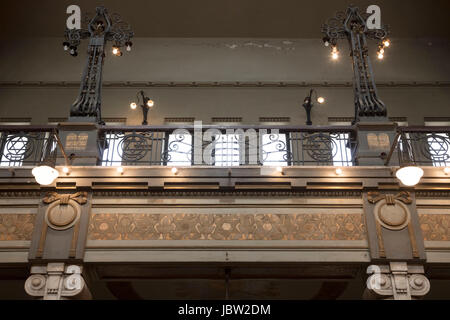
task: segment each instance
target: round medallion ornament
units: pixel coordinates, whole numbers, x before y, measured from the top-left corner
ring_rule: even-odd
[[[71,227],[79,220],[80,216],[80,208],[78,204],[73,200],[69,200],[66,204],[62,204],[60,200],[59,200],[52,203],[48,208],[46,212],[45,217],[46,222],[52,229],[59,230],[65,230]]]
[[[410,214],[408,208],[404,204],[399,201],[396,201],[392,204],[388,204],[386,200],[380,200],[376,205],[374,209],[375,214],[376,218],[381,225],[388,229],[393,230],[400,230],[404,228],[409,224],[410,220]]]

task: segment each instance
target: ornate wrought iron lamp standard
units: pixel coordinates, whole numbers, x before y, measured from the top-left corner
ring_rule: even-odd
[[[317,97],[317,93],[314,89],[310,89],[309,95],[304,99],[303,107],[305,108],[307,118],[306,125],[312,125],[311,116],[311,112],[312,108],[314,105],[312,101],[312,98],[313,92],[316,96],[316,100],[319,104],[323,104],[325,101],[326,100],[322,97]]]
[[[332,59],[336,60],[339,56],[339,52],[337,48],[337,41],[340,39],[347,39],[349,43],[354,75],[353,76],[354,101],[355,105],[355,115],[354,122],[358,122],[361,118],[372,119],[386,119],[387,115],[387,111],[383,102],[378,98],[378,94],[374,79],[372,67],[368,52],[368,48],[367,39],[375,39],[380,41],[378,48],[378,58],[383,59],[385,48],[391,44],[387,38],[388,32],[388,27],[383,25],[381,29],[368,29],[366,22],[369,14],[361,13],[357,7],[349,7],[346,12],[337,12],[334,18],[329,19],[327,23],[322,25],[322,31],[325,35],[323,39],[325,46],[331,46],[332,50]]]
[[[154,101],[145,95],[144,91],[140,90],[137,95],[137,98],[138,104],[141,99],[143,103],[139,105],[142,109],[143,114],[143,118],[142,125],[146,125],[148,124],[147,120],[149,108],[150,110],[154,105]],[[134,110],[138,107],[136,102],[132,102],[129,107],[133,110]]]
[[[122,56],[121,47],[125,46],[127,51],[131,51],[132,44],[130,40],[134,35],[129,24],[123,22],[120,16],[116,14],[109,15],[105,7],[97,7],[95,16],[92,20],[88,21],[87,29],[66,29],[65,36],[67,40],[63,44],[65,50],[69,51],[72,56],[77,56],[77,48],[82,39],[89,38],[88,55],[86,64],[81,81],[80,89],[78,98],[71,107],[70,116],[73,117],[92,118],[97,122],[103,124],[101,117],[101,101],[102,71],[105,54],[105,46],[107,41],[113,41],[112,53],[117,56]]]

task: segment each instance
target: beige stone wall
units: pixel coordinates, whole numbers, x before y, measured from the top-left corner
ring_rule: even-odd
[[[352,69],[344,42],[341,47],[341,59],[337,62],[332,62],[329,57],[329,49],[322,46],[321,39],[232,39],[228,38],[166,39],[135,38],[132,52],[119,58],[107,54],[104,71],[104,83],[112,83],[111,87],[105,86],[103,93],[103,117],[127,118],[127,124],[139,124],[142,118],[139,111],[132,112],[128,106],[139,89],[139,83],[147,82],[162,83],[163,87],[144,89],[156,101],[156,107],[150,113],[150,124],[163,124],[166,117],[192,117],[210,124],[212,117],[243,117],[242,123],[259,123],[259,117],[291,117],[291,124],[304,124],[305,114],[301,105],[311,83],[327,99],[327,103],[313,109],[313,124],[327,124],[329,117],[353,117]],[[8,50],[0,50],[0,88],[0,118],[30,117],[35,124],[46,123],[49,117],[66,117],[78,91],[77,85],[85,62],[85,46],[80,49],[78,58],[69,57],[61,48],[62,38],[8,40]],[[440,39],[394,39],[384,61],[372,61],[381,99],[386,103],[390,117],[407,117],[409,124],[423,124],[425,117],[450,117],[448,102],[450,98],[449,82],[450,66],[448,59],[450,45],[448,40]],[[169,81],[176,85],[198,83],[268,83],[275,84],[280,82],[293,83],[305,87],[209,87],[205,88],[168,86]],[[121,87],[119,83],[128,81],[138,87]],[[69,82],[69,87],[60,87],[62,81]],[[25,85],[16,85],[20,80]]]

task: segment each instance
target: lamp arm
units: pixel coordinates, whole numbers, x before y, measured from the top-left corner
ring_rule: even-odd
[[[392,157],[392,155],[394,151],[397,146],[400,139],[401,133],[399,132],[397,132],[395,138],[394,136],[394,141],[391,147],[384,164],[386,166],[388,166],[390,161]]]
[[[68,166],[69,166],[70,162],[68,157],[63,146],[59,137],[57,133],[55,132],[54,131],[54,136],[61,151],[64,157],[65,161],[65,165]]]

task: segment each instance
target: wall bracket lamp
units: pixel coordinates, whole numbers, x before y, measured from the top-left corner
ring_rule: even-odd
[[[142,90],[137,93],[137,103],[133,101],[130,105],[130,109],[135,110],[137,107],[138,103],[141,103],[140,106],[142,110],[143,114],[143,118],[142,125],[146,125],[148,124],[147,120],[149,108],[150,110],[154,105],[154,101],[150,99],[150,98],[146,96],[143,90]]]
[[[303,105],[304,109],[305,108],[307,120],[306,123],[306,125],[312,125],[311,116],[311,111],[314,105],[312,101],[312,99],[313,93],[314,93],[316,97],[316,101],[320,104],[322,104],[326,101],[325,100],[323,97],[317,96],[317,94],[316,90],[312,89],[310,89],[309,95],[305,97]]]

